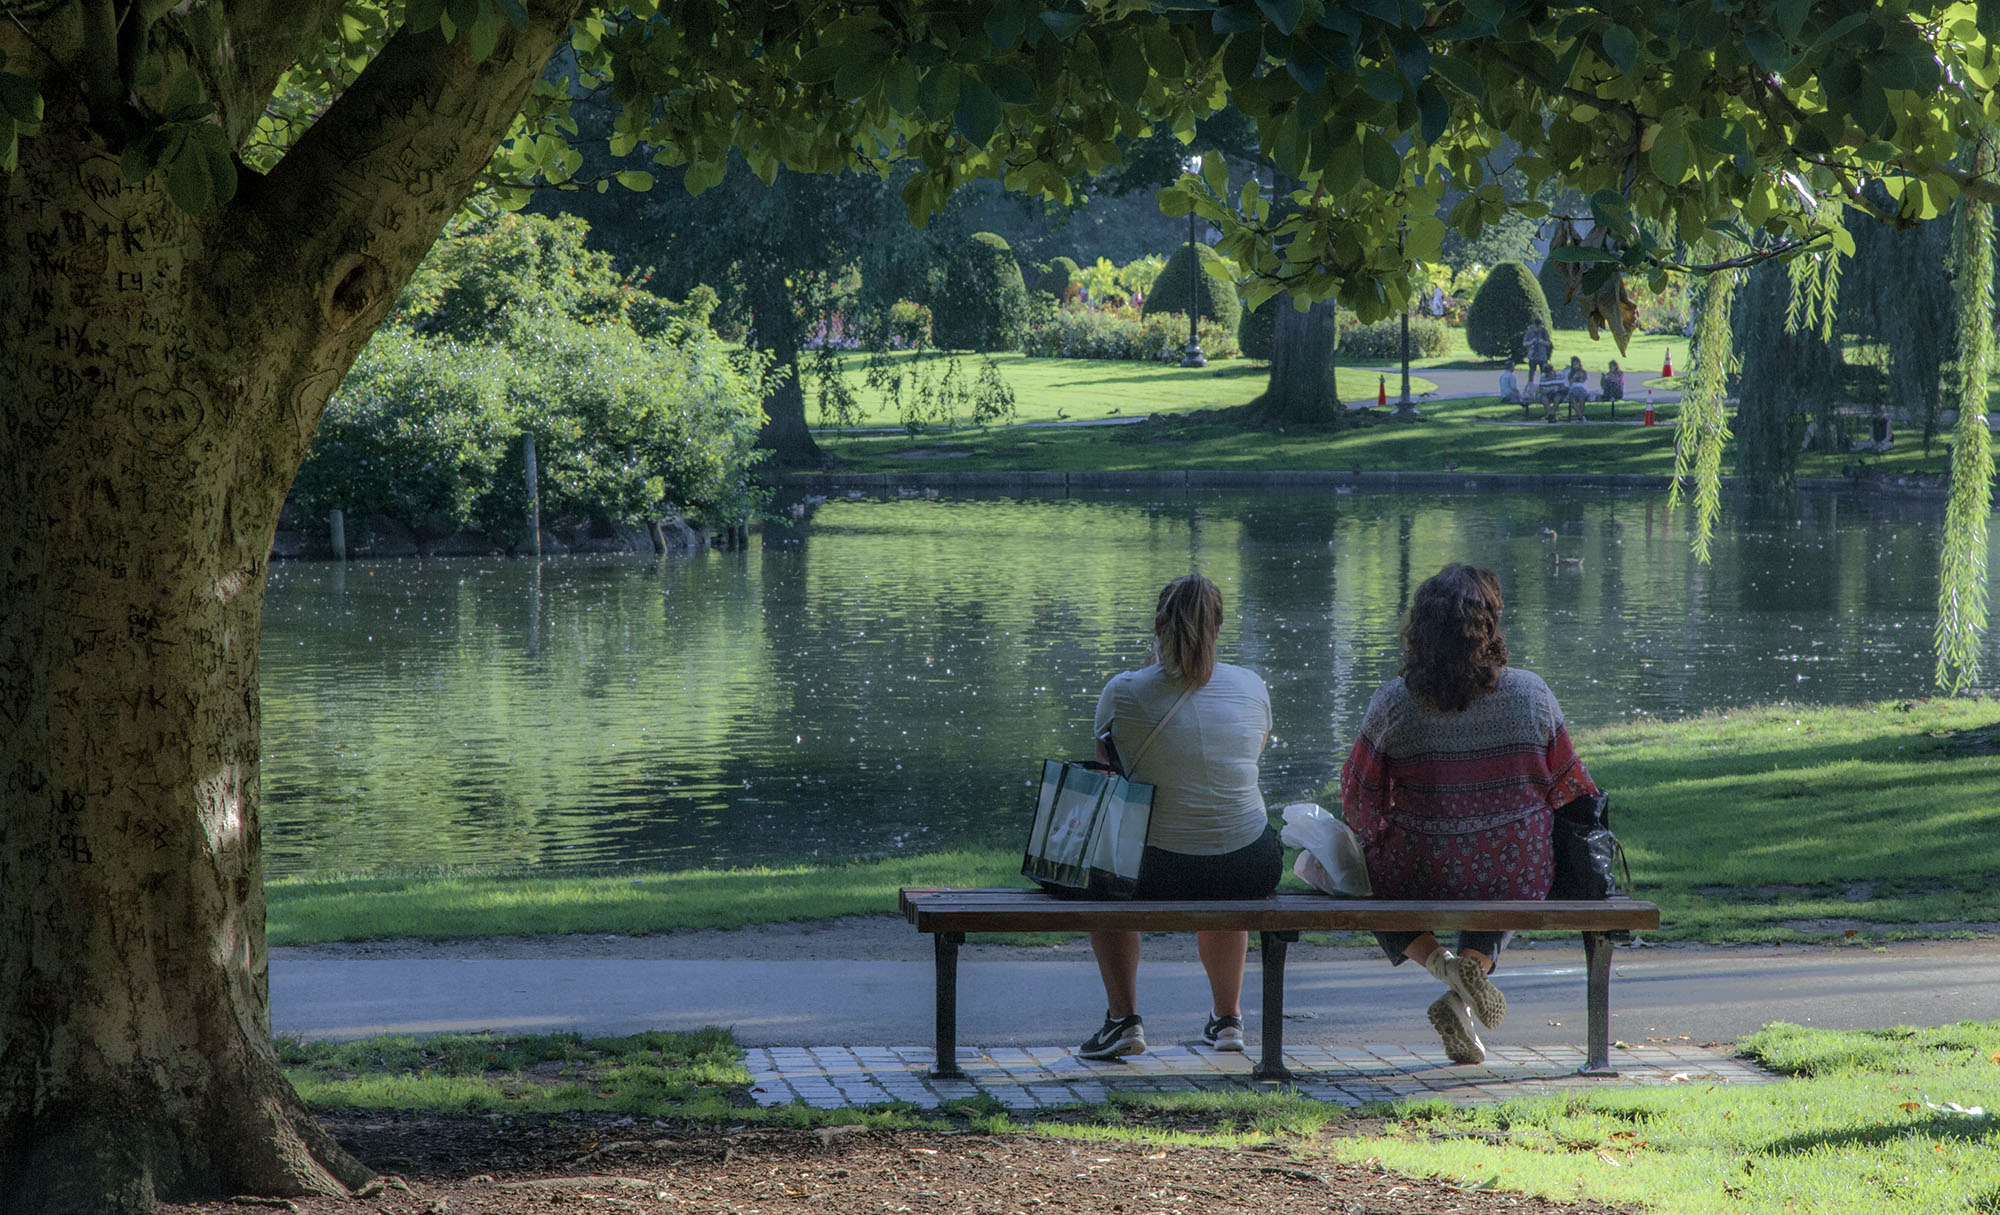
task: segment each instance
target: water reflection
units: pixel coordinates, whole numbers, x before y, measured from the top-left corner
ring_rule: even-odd
[[[1396,670],[1396,622],[1415,584],[1449,559],[1474,560],[1501,574],[1514,658],[1548,678],[1576,726],[1791,697],[1833,703],[1927,693],[1938,517],[1930,508],[1808,498],[1787,514],[1729,511],[1710,567],[1693,562],[1682,527],[1656,495],[1325,494],[830,502],[794,527],[811,540],[689,559],[411,562],[280,566],[271,577],[263,659],[267,868],[273,873],[352,872],[430,864],[681,867],[849,856],[1015,839],[1039,758],[1082,754],[1097,690],[1112,671],[1143,662],[1153,594],[1166,579],[1195,567],[1222,586],[1230,609],[1224,656],[1262,672],[1272,691],[1277,737],[1264,769],[1267,797],[1290,800],[1330,777],[1375,685]]]

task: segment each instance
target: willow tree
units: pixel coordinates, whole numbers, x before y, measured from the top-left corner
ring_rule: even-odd
[[[1994,465],[1986,407],[1994,349],[1994,221],[1991,204],[1969,197],[1960,201],[1954,237],[1958,336],[1956,366],[1956,404],[1959,411],[1951,467],[1951,485],[1941,563],[1936,674],[1937,684],[1955,691],[1975,683],[1980,675],[1979,641],[1987,622],[1988,586],[1985,556],[1992,504]],[[1990,174],[1996,161],[1990,129],[1978,141],[1969,167],[1980,175]]]
[[[1802,0],[1569,3],[1261,0],[1192,8],[1177,0],[680,0],[0,0],[0,394],[0,823],[0,1208],[39,1212],[147,1211],[158,1195],[351,1193],[366,1174],[319,1131],[278,1072],[269,1040],[258,782],[257,654],[267,555],[282,503],[328,397],[452,213],[484,182],[512,190],[574,172],[566,89],[537,83],[551,54],[568,40],[580,89],[605,91],[619,107],[613,150],[643,147],[694,191],[720,181],[732,148],[759,175],[915,166],[903,198],[919,220],[975,176],[1068,201],[1070,179],[1113,164],[1122,139],[1162,128],[1180,133],[1228,103],[1257,125],[1263,155],[1299,184],[1288,213],[1186,177],[1170,196],[1220,225],[1224,251],[1254,271],[1253,298],[1286,290],[1379,318],[1410,297],[1410,261],[1436,261],[1447,224],[1476,233],[1551,180],[1581,191],[1621,243],[1580,252],[1596,275],[1649,273],[1674,263],[1644,219],[1706,256],[1724,232],[1761,234],[1769,257],[1843,241],[1840,217],[1879,179],[1898,213],[1939,214],[1957,193],[1995,191],[1953,159],[1969,126],[2000,117],[1991,31],[1996,4],[1818,5]],[[1502,190],[1487,157],[1506,138],[1527,190]],[[1437,219],[1447,182],[1466,193]]]

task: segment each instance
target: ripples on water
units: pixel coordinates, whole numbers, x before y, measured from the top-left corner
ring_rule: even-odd
[[[1684,528],[1658,495],[1306,494],[836,502],[818,508],[794,545],[671,559],[448,560],[275,566],[267,600],[263,663],[266,865],[271,874],[373,871],[435,865],[679,868],[820,860],[1016,840],[1040,758],[1085,756],[1097,693],[1111,673],[1144,663],[1153,597],[1167,579],[1198,568],[1225,592],[1224,657],[1258,670],[1271,687],[1276,728],[1262,783],[1273,804],[1311,794],[1334,774],[1374,687],[1395,673],[1397,619],[1414,585],[1449,560],[1470,560],[1500,573],[1513,661],[1547,677],[1574,727],[1789,698],[1829,704],[1925,694],[1929,690],[1938,516],[1931,508],[1818,498],[1782,519],[1726,512],[1710,567],[1691,559]]]

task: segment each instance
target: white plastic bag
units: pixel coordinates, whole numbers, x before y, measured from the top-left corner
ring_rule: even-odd
[[[1296,875],[1316,888],[1333,895],[1351,897],[1372,897],[1372,886],[1358,838],[1344,822],[1315,803],[1303,802],[1286,805],[1282,810],[1284,825],[1280,840],[1286,845],[1301,849],[1292,869]]]

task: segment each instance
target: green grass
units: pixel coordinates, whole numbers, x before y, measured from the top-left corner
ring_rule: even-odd
[[[822,1110],[798,1104],[760,1109],[750,1100],[742,1050],[725,1030],[705,1029],[692,1032],[652,1032],[623,1037],[588,1039],[568,1034],[503,1036],[491,1034],[376,1037],[339,1043],[278,1038],[278,1060],[301,1097],[317,1110],[390,1109],[449,1114],[556,1115],[570,1113],[610,1113],[704,1125],[755,1123],[791,1128],[856,1123],[884,1129],[940,1124],[919,1119],[908,1105]]]
[[[1678,406],[1656,407],[1657,426],[1545,424],[1537,417],[1523,425],[1521,408],[1488,397],[1420,403],[1421,419],[1335,428],[1320,426],[1276,428],[1247,425],[1237,418],[1209,414],[1170,416],[1132,426],[1050,429],[1003,427],[978,431],[843,437],[829,449],[856,472],[1115,471],[1157,469],[1331,471],[1462,471],[1467,473],[1620,474],[1666,478],[1672,475]],[[1886,456],[1802,452],[1798,471],[1801,477],[1839,477],[1860,466],[1895,475],[1939,477],[1949,470],[1950,445],[1940,440],[1927,452],[1908,437]],[[1618,407],[1619,421],[1635,422],[1644,406],[1625,402]],[[1604,406],[1595,405],[1591,416],[1601,419]]]
[[[901,885],[986,885],[1019,883],[1019,853],[989,850],[949,852],[838,865],[799,865],[662,873],[548,877],[517,873],[449,872],[388,876],[281,879],[267,884],[267,934],[271,945],[394,938],[441,939],[503,934],[614,933],[631,935],[687,928],[738,928],[751,925],[893,911]]]
[[[1205,369],[1184,369],[1174,365],[1121,360],[1037,358],[1003,352],[992,357],[1016,398],[1015,424],[1092,420],[1231,408],[1246,404],[1266,389],[1270,370],[1266,363],[1242,359],[1217,360]],[[901,427],[895,408],[863,383],[865,355],[842,355],[843,375],[864,412],[859,425],[866,428]],[[920,362],[926,376],[941,376],[948,357],[958,358],[960,375],[969,378],[978,374],[982,355],[961,353],[955,356],[928,354]],[[1338,375],[1342,399],[1359,399],[1377,392],[1377,376],[1343,368]],[[808,371],[805,384],[810,423],[820,425],[813,379]],[[822,435],[838,454],[845,455],[850,436]],[[916,354],[905,352],[887,356],[901,368],[919,364]],[[1434,383],[1413,376],[1412,392],[1432,391]],[[979,433],[968,427],[949,434]]]
[[[1496,421],[1520,422],[1521,408],[1486,399],[1423,402],[1416,423],[1384,423],[1335,429],[1325,427],[1251,428],[1234,419],[1212,416],[1170,417],[1133,426],[1050,430],[1014,427],[940,434],[848,437],[829,448],[855,471],[1116,471],[1154,469],[1413,470],[1443,471],[1452,463],[1469,472],[1618,473],[1668,476],[1673,468],[1674,410],[1657,411],[1663,425],[1603,427],[1556,425],[1491,425]],[[1628,405],[1620,417],[1637,417]]]
[[[318,1109],[371,1108],[478,1114],[620,1113],[699,1125],[750,1123],[801,1127],[853,1122],[888,1129],[965,1125],[985,1134],[1024,1133],[1059,1139],[1229,1146],[1276,1144],[1304,1163],[1324,1156],[1455,1181],[1463,1187],[1640,1206],[1669,1215],[1749,1215],[1790,1210],[1825,1215],[1959,1215],[2000,1210],[2000,1138],[1989,1105],[2000,1080],[2000,1021],[1918,1029],[1834,1032],[1775,1023],[1743,1043],[1748,1054],[1789,1078],[1766,1085],[1681,1084],[1518,1099],[1491,1106],[1458,1107],[1433,1098],[1365,1108],[1359,1114],[1387,1119],[1376,1133],[1350,1134],[1350,1112],[1281,1089],[1121,1097],[1107,1104],[1053,1111],[1019,1123],[990,1099],[961,1102],[931,1115],[902,1104],[824,1112],[796,1104],[764,1110],[749,1106],[740,1051],[722,1030],[585,1040],[570,1035],[387,1037],[338,1044],[279,1040],[280,1059],[301,1096]]]
[[[1215,413],[1246,404],[1266,389],[1269,365],[1242,359],[1221,361],[1205,371],[1136,362],[1034,358],[1011,354],[994,357],[1016,395],[1019,423],[1157,416],[1159,421],[1138,426],[1046,428],[1022,425],[925,429],[920,435],[821,435],[825,448],[856,471],[1055,472],[1199,469],[1444,471],[1453,466],[1470,473],[1632,474],[1664,478],[1671,473],[1678,405],[1659,404],[1654,428],[1523,424],[1523,410],[1491,397],[1420,402],[1421,421],[1338,429],[1310,425],[1280,431]],[[1939,440],[1927,453],[1908,430],[1889,454],[1802,453],[1798,474],[1804,477],[1838,477],[1862,466],[1888,475],[1937,477],[1949,470],[1950,446]],[[1686,344],[1676,335],[1641,335],[1620,360],[1633,401],[1619,403],[1615,420],[1637,422],[1646,386],[1678,387],[1680,382],[1657,377],[1668,350],[1679,350],[1685,368]],[[1447,353],[1413,361],[1412,368],[1466,370],[1497,378],[1496,363],[1472,356],[1463,345],[1463,329],[1453,327]],[[863,428],[896,428],[899,419],[861,380],[862,356],[846,356],[848,379],[864,409]],[[1618,352],[1608,339],[1593,343],[1583,330],[1556,333],[1559,357],[1580,354],[1594,373]],[[1366,360],[1340,370],[1339,394],[1343,400],[1366,399],[1377,391],[1376,367],[1394,360]],[[978,355],[961,355],[962,374],[976,374]],[[1429,392],[1436,383],[1413,375],[1413,393]],[[1600,403],[1590,413],[1601,421],[1610,411]],[[892,356],[907,366],[913,355]]]
[[[1383,1135],[1330,1141],[1334,1154],[1349,1161],[1372,1159],[1397,1172],[1454,1179],[1466,1186],[1526,1192],[1565,1202],[1585,1198],[1676,1215],[1730,1215],[1794,1211],[1825,1215],[1963,1215],[2000,1210],[2000,1142],[1993,1113],[1971,1115],[1946,1108],[1988,1106],[2000,1084],[2000,1023],[1968,1023],[1940,1028],[1836,1034],[1777,1023],[1746,1041],[1745,1050],[1794,1079],[1752,1087],[1691,1084],[1513,1101],[1479,1109],[1432,1102],[1401,1105]]]
[[[2000,704],[1990,700],[1926,700],[1829,709],[1776,706],[1719,713],[1679,722],[1636,723],[1584,735],[1578,746],[1595,779],[1612,794],[1613,818],[1642,894],[1662,904],[1667,937],[1699,941],[1840,939],[1849,928],[1868,936],[1943,936],[1954,922],[2000,920],[1993,889],[2000,876]]]
[[[740,1050],[726,1031],[710,1029],[691,1033],[650,1033],[621,1038],[584,1040],[574,1035],[443,1035],[420,1038],[402,1035],[335,1043],[282,1038],[277,1041],[279,1059],[302,1098],[320,1108],[378,1107],[467,1113],[605,1111],[713,1120],[737,1113],[735,1096],[749,1081]]]
[[[1676,722],[1642,721],[1580,734],[1577,745],[1592,773],[1613,794],[1613,823],[1627,849],[1639,892],[1662,905],[1665,938],[1705,942],[1823,940],[1952,935],[1956,923],[2000,919],[1990,892],[2000,873],[2000,701],[1928,700],[1835,708],[1779,706],[1725,712]],[[339,879],[283,879],[267,885],[269,939],[274,946],[340,940],[585,932],[634,934],[893,912],[901,885],[1020,885],[1018,851],[995,847],[838,865],[798,865],[742,870],[548,877],[518,874],[442,873]]]

